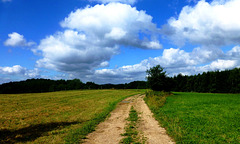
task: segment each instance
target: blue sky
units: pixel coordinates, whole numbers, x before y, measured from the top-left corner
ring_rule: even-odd
[[[0,83],[23,80],[31,78],[67,79],[80,78],[83,82],[92,81],[98,83],[121,83],[130,82],[136,80],[145,80],[146,74],[146,70],[158,64],[164,67],[170,77],[181,73],[184,75],[191,75],[209,71],[231,69],[240,66],[240,8],[240,0],[159,0],[49,0],[0,0]]]

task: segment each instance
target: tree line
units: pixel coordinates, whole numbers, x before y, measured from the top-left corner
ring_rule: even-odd
[[[207,93],[205,92],[214,93],[240,93],[240,68],[234,68],[236,69],[222,71],[218,71],[204,72],[201,74],[190,76],[184,76],[180,74],[176,76],[173,77],[171,82],[173,83],[172,91],[192,92],[202,92]]]
[[[147,81],[134,81],[129,83],[121,84],[97,84],[93,82],[89,82],[83,83],[80,79],[66,80],[61,80],[39,79],[29,79],[25,81],[5,83],[0,85],[0,94],[28,93],[50,92],[57,91],[67,90],[90,89],[144,89],[149,88],[156,91],[166,91],[189,92],[193,92],[226,93],[240,93],[240,68],[236,68],[231,70],[219,71],[204,72],[201,74],[188,76],[186,75],[179,74],[173,77],[168,77],[165,72],[163,68],[159,65],[151,68],[147,71]]]
[[[168,77],[165,72],[163,68],[159,65],[158,65],[154,67],[153,67],[148,70],[147,71],[147,77],[149,88],[150,88],[156,91],[167,91],[188,92],[199,92],[208,93],[206,92],[213,93],[240,93],[240,68],[236,68],[231,70],[219,71],[214,71],[204,72],[201,74],[188,76],[186,75],[179,74],[176,76],[172,77]]]
[[[147,87],[147,82],[143,81],[134,81],[129,83],[121,84],[97,84],[93,82],[88,82],[84,83],[80,80],[79,79],[67,80],[59,80],[41,79],[28,79],[28,80],[16,82],[11,82],[3,84],[0,85],[0,94],[7,94],[26,93],[33,93],[50,92],[68,90],[90,89],[146,89]]]

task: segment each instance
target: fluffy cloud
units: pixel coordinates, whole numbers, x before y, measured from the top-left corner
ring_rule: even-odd
[[[149,60],[143,60],[141,63],[133,65],[129,65],[114,69],[106,69],[96,70],[93,76],[98,83],[106,83],[106,80],[111,83],[119,83],[130,82],[136,80],[144,80],[145,76],[145,73],[148,67],[152,66],[151,65],[148,61]]]
[[[16,65],[12,67],[0,67],[0,73],[3,74],[24,74],[26,70],[26,69],[20,66],[20,65]]]
[[[71,30],[67,30],[63,32],[59,32],[53,36],[50,36],[45,39],[43,39],[38,47],[38,50],[41,51],[44,58],[37,61],[37,67],[43,67],[60,71],[66,72],[91,73],[92,69],[98,67],[102,67],[107,66],[110,59],[112,55],[117,54],[118,47],[99,46],[92,44],[91,40],[87,39],[85,34],[82,34],[76,31]]]
[[[189,6],[185,6],[180,13],[177,19],[173,18],[169,19],[168,25],[163,27],[163,32],[168,35],[169,35],[172,40],[179,45],[183,45],[186,41],[197,44],[206,45],[213,45],[218,46],[230,44],[239,44],[240,40],[240,23],[239,19],[240,19],[239,15],[240,11],[239,7],[240,7],[240,0],[215,0],[210,3],[201,0],[193,7]]]
[[[39,76],[39,70],[36,68],[32,70],[28,70],[28,69],[23,67],[19,65],[14,65],[16,66],[8,67],[0,67],[0,74],[7,75],[18,75],[23,76],[27,78],[34,78]]]
[[[187,66],[196,64],[196,62],[191,58],[190,53],[188,53],[182,50],[178,49],[170,48],[171,49],[166,49],[163,51],[163,55],[158,57],[146,59],[142,61],[138,64],[133,65],[129,65],[114,69],[106,69],[96,70],[94,76],[100,79],[100,83],[101,83],[101,79],[102,77],[107,78],[113,82],[121,81],[128,82],[135,80],[145,80],[146,74],[146,70],[154,66],[159,64],[164,67],[167,71],[168,72],[172,73],[176,72],[176,69],[180,69]]]
[[[190,56],[190,54],[182,50],[178,49],[170,48],[171,49],[166,49],[163,51],[163,55],[160,57],[153,58],[156,63],[163,62],[161,65],[164,67],[168,68],[169,67],[180,67],[188,65],[192,65],[196,64],[196,60],[195,62]]]
[[[214,60],[211,64],[204,66],[203,66],[199,68],[204,70],[202,71],[207,71],[212,70],[210,71],[219,70],[231,69],[237,66],[237,61],[235,60],[225,60],[219,59],[215,61]]]
[[[15,47],[19,46],[26,47],[31,46],[35,44],[34,42],[27,42],[24,38],[24,36],[19,34],[15,32],[14,32],[10,34],[8,34],[8,38],[9,37],[4,43],[4,45],[7,46]]]
[[[240,46],[235,46],[234,48],[227,52],[227,54],[230,58],[234,59],[238,59],[240,56]]]
[[[65,72],[73,77],[77,77],[84,81],[94,81],[98,83],[102,83],[111,82],[111,83],[128,82],[135,80],[144,80],[146,74],[146,70],[158,64],[164,67],[168,74],[172,76],[180,73],[185,74],[195,74],[211,70],[220,70],[229,69],[240,66],[240,47],[236,46],[229,51],[225,53],[217,46],[222,45],[239,43],[240,33],[240,24],[238,20],[238,15],[232,11],[238,11],[235,5],[240,6],[236,0],[226,1],[219,1],[215,0],[210,4],[204,1],[200,1],[193,7],[188,6],[184,7],[179,16],[178,19],[172,18],[169,20],[168,25],[164,26],[162,30],[178,43],[185,43],[185,41],[202,45],[194,49],[190,52],[177,48],[164,49],[162,55],[158,57],[146,59],[137,64],[124,66],[113,69],[107,69],[105,68],[113,55],[119,54],[119,46],[125,46],[146,49],[159,49],[162,47],[158,40],[158,34],[159,30],[156,25],[152,22],[152,17],[147,15],[145,11],[139,11],[127,4],[113,3],[98,5],[92,7],[88,6],[83,9],[78,9],[68,15],[60,24],[64,30],[49,36],[42,40],[35,51],[41,53],[42,59],[37,60],[37,66],[55,70]]]
[[[164,67],[170,77],[181,73],[185,75],[189,75],[196,74],[208,71],[222,70],[235,68],[240,66],[240,57],[239,59],[240,51],[240,47],[236,46],[226,53],[220,52],[219,51],[218,55],[209,49],[203,48],[196,48],[191,52],[186,52],[183,50],[171,48],[163,50],[163,55],[158,57],[146,59],[142,61],[138,64],[125,66],[119,68],[111,69],[106,69],[96,70],[94,77],[97,78],[99,83],[104,83],[104,80],[101,78],[107,79],[114,83],[120,82],[118,81],[129,82],[135,80],[144,80],[146,74],[146,70],[154,66],[159,64]],[[201,57],[202,55],[206,55],[205,57]]]
[[[118,3],[112,3],[105,5],[97,5],[93,7],[87,7],[83,9],[78,9],[70,14],[59,24],[66,29],[62,32],[58,32],[43,39],[35,51],[42,54],[43,58],[37,61],[37,66],[64,72],[82,75],[94,74],[94,69],[108,66],[108,62],[112,56],[119,53],[119,46],[127,46],[148,49],[160,49],[161,45],[157,39],[157,32],[158,30],[156,26],[152,21],[152,17],[148,15],[143,11],[139,11],[129,5]]]
[[[127,4],[133,4],[137,2],[137,0],[89,0],[92,1],[97,1],[105,4],[106,3],[115,2],[119,2]]]
[[[69,15],[65,20],[61,22],[61,26],[65,28],[75,29],[80,32],[84,32],[89,38],[95,39],[95,43],[99,45],[106,45],[111,46],[116,44],[148,49],[160,49],[161,45],[156,38],[156,34],[158,30],[155,25],[152,21],[152,17],[149,15],[147,15],[145,11],[140,11],[136,10],[136,8],[129,5],[117,3],[111,3],[107,5],[97,5],[93,7],[87,7],[84,9],[79,9]],[[142,39],[138,39],[141,34],[143,37]],[[151,40],[148,40],[150,36]]]

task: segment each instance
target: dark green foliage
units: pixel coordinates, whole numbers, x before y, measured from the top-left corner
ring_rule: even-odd
[[[7,83],[0,85],[0,94],[7,94],[26,93],[33,93],[50,92],[68,90],[88,89],[145,89],[147,88],[146,84],[147,85],[145,81],[136,81],[124,84],[106,84],[100,85],[93,82],[89,82],[85,83],[81,82],[79,79],[67,80],[59,80],[41,79],[29,79],[25,81]]]
[[[146,71],[147,73],[147,80],[149,88],[150,88],[155,91],[169,91],[170,89],[169,84],[168,86],[169,79],[167,77],[166,73],[163,68],[159,65],[158,65],[154,67],[153,67]]]
[[[124,85],[126,85],[126,89],[146,89],[147,87],[147,82],[145,81],[135,81],[131,82],[127,84]]]
[[[12,82],[0,85],[0,93],[12,93],[10,94],[19,93],[34,93],[45,92],[49,92],[65,90],[71,90],[82,89],[84,85],[79,79],[67,80],[59,80],[41,79],[29,79],[25,81],[16,82]]]
[[[165,72],[163,68],[159,65],[153,67],[148,70],[147,71],[147,77],[148,87],[155,91],[168,91],[189,92],[201,92],[208,93],[206,92],[215,93],[240,93],[240,68],[237,68],[230,70],[210,72],[203,72],[202,74],[187,76],[183,76],[182,74],[178,74],[177,76],[172,77],[168,77]]]
[[[147,87],[147,82],[145,81],[133,81],[133,82],[122,84],[107,84],[99,85],[99,88],[102,89],[146,89]]]
[[[88,82],[86,83],[84,88],[87,89],[98,89],[98,85],[93,82]]]
[[[204,73],[192,76],[184,76],[180,74],[171,78],[173,82],[174,83],[170,86],[172,91],[185,92],[202,92],[207,93],[205,92],[218,93],[240,93],[240,68],[236,68],[232,70],[219,71],[211,72],[204,72]]]

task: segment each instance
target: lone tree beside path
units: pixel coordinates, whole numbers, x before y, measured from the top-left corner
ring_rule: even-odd
[[[148,85],[152,90],[157,91],[169,91],[170,89],[168,79],[169,79],[166,74],[166,73],[163,68],[159,65],[158,65],[154,67],[153,67],[146,71],[147,75],[147,79]]]

